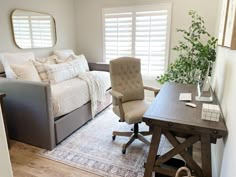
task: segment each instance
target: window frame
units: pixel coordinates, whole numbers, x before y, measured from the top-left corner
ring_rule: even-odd
[[[168,10],[167,28],[166,33],[167,31],[166,38],[166,48],[165,57],[165,61],[164,70],[166,71],[168,67],[170,59],[169,60],[170,50],[171,31],[172,15],[172,2],[168,2],[170,3],[163,3],[148,5],[131,6],[125,7],[104,8],[102,10],[102,34],[103,58],[103,62],[106,62],[107,64],[106,58],[105,41],[106,43],[105,36],[105,15],[108,13],[121,13],[132,12],[132,56],[135,57],[135,43],[136,25],[136,17],[135,12],[142,11],[149,11],[164,10]]]

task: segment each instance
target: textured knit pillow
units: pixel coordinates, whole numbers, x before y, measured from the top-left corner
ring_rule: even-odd
[[[31,81],[41,82],[41,80],[37,71],[34,65],[31,63],[32,64],[22,65],[18,65],[14,64],[10,65],[11,68],[15,74],[17,78],[17,79]]]
[[[57,64],[59,64],[72,61],[73,60],[74,60],[73,56],[70,56],[64,59],[61,59],[57,58],[56,61]]]
[[[56,55],[52,55],[52,56],[40,58],[36,58],[36,62],[37,61],[44,64],[56,64],[56,60],[58,60],[58,57]]]
[[[50,84],[55,84],[63,81],[66,80],[73,78],[77,76],[81,73],[86,72],[81,64],[80,60],[77,59],[72,61],[64,63],[52,65],[45,65],[45,68],[47,73],[48,79]]]
[[[86,72],[90,70],[89,69],[88,63],[84,55],[82,54],[80,55],[71,55],[73,59],[79,59],[84,68]]]

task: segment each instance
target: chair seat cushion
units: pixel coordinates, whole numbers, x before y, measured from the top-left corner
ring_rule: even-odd
[[[125,115],[125,122],[129,124],[132,124],[137,123],[142,121],[142,118],[147,109],[148,109],[149,105],[150,104],[143,100],[135,100],[137,101],[132,101],[121,104],[123,105],[123,107]],[[114,113],[120,117],[119,106],[114,106],[113,109]]]

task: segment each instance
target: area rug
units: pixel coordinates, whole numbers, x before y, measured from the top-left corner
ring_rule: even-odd
[[[142,143],[137,140],[128,148],[125,155],[122,154],[122,144],[128,141],[128,137],[116,137],[116,141],[112,141],[112,130],[125,131],[129,131],[133,126],[118,122],[119,118],[112,112],[111,108],[108,108],[87,124],[81,128],[64,141],[53,150],[49,151],[45,150],[39,153],[39,155],[47,158],[53,160],[84,170],[106,177],[142,177],[144,173],[144,169],[143,166],[146,160],[148,152],[149,146]],[[140,130],[148,130],[148,128],[143,122],[140,126]],[[159,153],[160,153],[164,144],[165,139],[162,138],[159,149]]]

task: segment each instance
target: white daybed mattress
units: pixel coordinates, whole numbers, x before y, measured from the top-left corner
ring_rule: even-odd
[[[51,89],[53,106],[53,114],[55,118],[66,114],[82,106],[88,102],[90,101],[90,95],[88,85],[85,81],[78,78],[72,78],[74,79],[67,80],[54,85],[51,85]],[[90,72],[98,77],[102,78],[103,84],[105,84],[105,88],[109,89],[111,87],[110,80],[110,76],[108,72],[96,71],[92,71]]]

